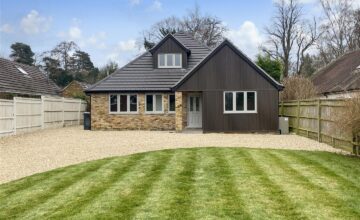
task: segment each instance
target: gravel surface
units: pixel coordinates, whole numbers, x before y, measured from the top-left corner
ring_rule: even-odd
[[[215,133],[205,134],[193,132],[194,133],[180,133],[161,131],[85,131],[80,127],[66,127],[68,128],[51,129],[19,135],[0,138],[0,184],[36,173],[42,172],[56,168],[91,160],[112,156],[125,155],[141,152],[173,148],[200,147],[214,146],[221,147],[240,147],[263,148],[326,151],[344,153],[343,151],[333,148],[328,145],[295,135],[257,134],[231,134]]]

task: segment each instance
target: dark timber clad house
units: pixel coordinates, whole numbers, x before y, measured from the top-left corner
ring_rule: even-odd
[[[261,131],[278,131],[278,93],[283,87],[256,65],[229,41],[225,40],[213,50],[201,44],[185,33],[177,33],[173,35],[169,34],[153,48],[103,80],[90,87],[86,92],[91,95],[91,117],[92,129],[125,129],[174,130],[181,131],[187,128],[200,128],[205,132],[238,132]]]

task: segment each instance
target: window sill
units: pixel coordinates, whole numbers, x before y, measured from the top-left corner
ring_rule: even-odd
[[[223,114],[256,114],[259,112],[255,111],[244,111],[240,112],[223,112]]]

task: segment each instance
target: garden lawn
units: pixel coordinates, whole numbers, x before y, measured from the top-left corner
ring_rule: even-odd
[[[187,149],[165,150],[104,159],[71,166],[27,177],[23,179],[0,185],[0,219],[18,218],[23,219],[61,219],[65,218],[76,219],[114,218],[121,219],[216,219],[220,218],[249,219],[360,219],[360,159],[352,157],[323,152],[317,152],[236,148],[193,148]]]

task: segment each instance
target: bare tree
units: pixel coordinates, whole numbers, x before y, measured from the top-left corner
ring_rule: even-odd
[[[324,33],[319,44],[320,54],[325,63],[329,63],[333,59],[338,57],[342,55],[349,50],[357,49],[359,46],[354,39],[358,36],[356,36],[355,28],[356,24],[355,13],[353,6],[353,0],[320,0],[323,11],[325,17],[323,21],[323,25],[321,27]]]
[[[281,78],[288,77],[291,65],[291,53],[295,42],[297,38],[297,26],[301,21],[301,7],[296,0],[280,0],[275,2],[276,14],[274,18],[271,26],[266,28],[266,31],[269,36],[269,47],[265,48],[264,51],[274,58],[280,58],[282,61],[284,66]]]
[[[322,35],[318,33],[317,23],[315,19],[313,19],[313,24],[307,23],[309,24],[305,24],[308,22],[302,22],[301,28],[300,26],[296,34],[296,47],[297,45],[296,52],[295,73],[299,76],[302,72],[303,67],[304,63],[304,59],[307,54],[306,53],[315,43],[319,38]]]
[[[80,50],[76,43],[72,41],[68,42],[65,41],[61,42],[53,49],[51,51],[45,52],[43,54],[44,57],[48,56],[54,59],[58,60],[62,68],[66,71],[69,69],[70,60],[71,56],[71,53],[76,52],[74,51]]]
[[[141,39],[139,45],[144,45],[146,49],[151,48],[154,44],[160,40],[169,33],[174,33],[179,31],[183,31],[189,33],[196,39],[208,46],[213,47],[223,40],[223,36],[227,29],[220,19],[210,15],[202,15],[198,6],[197,6],[192,10],[190,10],[186,16],[181,19],[173,16],[160,21],[156,23],[148,30],[143,31]]]

